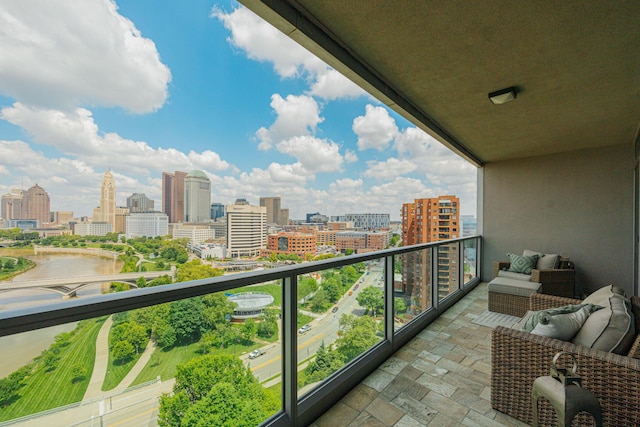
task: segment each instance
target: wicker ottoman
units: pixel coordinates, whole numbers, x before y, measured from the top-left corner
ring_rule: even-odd
[[[538,293],[542,285],[537,282],[530,282],[502,277],[497,277],[488,283],[488,307],[489,311],[496,312],[521,317],[529,310],[529,296],[533,293]]]

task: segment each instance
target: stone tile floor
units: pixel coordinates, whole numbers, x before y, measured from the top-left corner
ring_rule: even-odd
[[[490,356],[491,328],[474,324],[470,321],[487,309],[487,289],[484,283],[477,287],[397,352],[340,401],[313,423],[311,427],[335,427],[339,426],[362,427],[466,426],[470,427],[523,426],[528,425],[492,409],[490,401],[491,355]]]

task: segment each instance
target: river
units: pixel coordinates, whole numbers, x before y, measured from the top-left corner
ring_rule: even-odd
[[[23,280],[53,278],[72,275],[77,276],[100,274],[111,274],[119,272],[123,262],[105,258],[77,255],[59,255],[44,254],[24,257],[35,262],[37,266],[13,278],[16,280]],[[30,361],[53,343],[55,336],[61,333],[70,331],[75,327],[75,323],[70,323],[0,338],[0,377],[1,379]],[[59,301],[63,301],[60,294],[44,290],[20,290],[0,294],[0,310],[8,310]],[[93,285],[82,289],[77,292],[77,297],[101,294],[101,285]]]

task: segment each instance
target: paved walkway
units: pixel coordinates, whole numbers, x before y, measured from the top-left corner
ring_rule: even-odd
[[[109,332],[113,323],[112,316],[109,316],[99,331],[96,341],[96,355],[92,375],[87,389],[84,396],[83,400],[91,399],[102,395],[105,393],[101,390],[108,366],[108,342]]]
[[[83,400],[87,400],[102,396],[107,393],[101,389],[108,369],[109,351],[109,333],[113,324],[112,316],[109,316],[99,331],[96,341],[96,355],[93,372],[86,392],[84,396]],[[146,365],[156,347],[153,341],[150,339],[141,356],[136,363],[122,381],[114,389],[107,391],[110,393],[123,390],[129,387],[137,377]]]

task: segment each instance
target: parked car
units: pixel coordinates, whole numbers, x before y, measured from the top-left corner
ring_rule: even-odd
[[[299,329],[299,333],[302,334],[306,333],[307,332],[311,329],[311,326],[307,324],[306,324]]]
[[[338,307],[336,306],[335,305],[332,309],[332,313],[334,313],[338,311]]]
[[[265,354],[265,351],[261,349],[256,349],[249,353],[249,359],[253,359]]]

